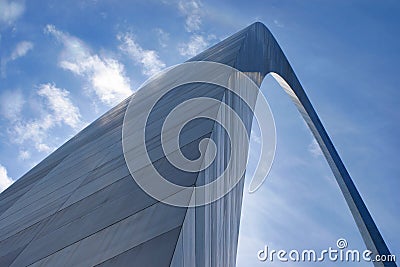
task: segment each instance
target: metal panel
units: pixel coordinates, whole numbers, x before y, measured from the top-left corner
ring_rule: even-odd
[[[170,266],[171,258],[174,251],[177,237],[179,235],[181,228],[179,227],[139,245],[116,256],[96,266],[102,267],[125,266],[151,266],[164,267]],[[157,248],[156,250],[153,248]]]
[[[180,226],[186,213],[186,209],[173,207],[157,202],[157,203],[133,215],[97,232],[70,245],[57,249],[50,249],[54,246],[58,247],[61,240],[52,239],[45,242],[33,241],[20,255],[11,266],[25,266],[33,263],[37,266],[45,265],[48,266],[93,266],[122,253],[127,250],[139,245],[160,235]],[[80,225],[80,229],[85,229],[88,224]],[[176,241],[178,238],[179,233],[176,233]],[[93,221],[88,221],[88,223],[93,223]],[[66,238],[65,231],[63,237]],[[46,254],[51,256],[44,257]]]

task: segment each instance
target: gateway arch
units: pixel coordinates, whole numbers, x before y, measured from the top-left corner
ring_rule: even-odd
[[[251,109],[256,103],[257,95],[250,95],[248,105],[241,103],[235,94],[217,84],[182,84],[178,90],[171,90],[156,104],[144,127],[128,127],[125,137],[132,134],[144,132],[148,157],[151,162],[147,164],[136,146],[123,145],[124,124],[129,106],[146,108],[148,100],[140,90],[103,115],[64,144],[0,194],[0,266],[235,266],[244,181],[240,178],[225,195],[203,205],[170,205],[177,192],[163,192],[166,196],[152,197],[141,185],[142,181],[151,188],[152,180],[142,170],[153,166],[169,176],[169,182],[186,187],[197,187],[212,181],[212,174],[218,174],[226,167],[231,145],[226,134],[221,126],[206,118],[202,118],[181,129],[178,147],[185,156],[192,159],[198,158],[203,139],[215,141],[216,160],[206,168],[197,172],[181,170],[170,164],[168,156],[163,153],[162,135],[159,131],[171,111],[182,102],[194,97],[208,97],[219,101],[236,112],[249,133],[253,117]],[[262,23],[254,23],[194,57],[189,62],[216,62],[240,70],[259,87],[266,75],[271,73],[293,100],[318,142],[334,174],[367,247],[376,255],[390,255],[389,251],[371,216],[301,85],[274,37]],[[139,179],[135,179],[125,157],[131,153]],[[129,119],[135,122],[140,121],[142,109],[137,109]],[[157,93],[162,86],[154,82],[148,91]],[[221,122],[229,124],[232,118],[223,113]],[[395,262],[375,263],[376,266],[396,266]],[[243,147],[242,154],[247,157],[248,147]],[[204,107],[210,113],[213,108]]]

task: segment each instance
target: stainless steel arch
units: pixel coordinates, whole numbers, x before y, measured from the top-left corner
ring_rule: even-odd
[[[54,266],[63,265],[140,266],[235,266],[243,187],[243,179],[223,198],[203,207],[187,208],[169,206],[152,198],[139,188],[130,175],[125,163],[121,141],[123,120],[130,98],[122,102],[91,124],[33,168],[0,195],[0,266],[18,266],[39,265]],[[259,85],[268,73],[273,73],[295,102],[320,144],[348,203],[367,246],[376,254],[390,254],[388,249],[327,134],[282,51],[271,33],[260,23],[255,23],[194,57],[191,61],[213,61],[228,65],[244,72]],[[186,90],[182,90],[166,99],[173,101],[159,109],[160,113],[168,111],[171,106],[193,96],[213,96],[236,108],[249,125],[252,118],[250,113],[230,94],[211,86],[199,87],[190,87]],[[199,151],[195,141],[211,135],[221,140],[225,138],[221,130],[208,123],[203,123],[193,130],[188,128],[186,143],[181,146],[188,152]],[[190,185],[200,176],[196,174],[192,176],[175,176],[177,181]],[[146,105],[146,100],[135,93],[136,102]],[[206,174],[200,174],[201,181],[209,181]],[[379,266],[396,266],[395,263],[375,264]],[[224,166],[220,163],[212,171]],[[161,119],[152,121],[161,125]],[[221,148],[225,149],[224,142],[220,142]],[[158,162],[166,162],[166,156]]]
[[[270,73],[290,97],[298,109],[317,141],[333,173],[361,234],[364,241],[368,249],[372,251],[373,255],[390,255],[390,252],[381,235],[373,219],[359,193],[348,172],[311,103],[283,52],[279,46],[276,40],[268,29],[261,23],[258,22],[248,27],[254,32],[248,37],[243,45],[250,51],[250,58],[256,61],[258,71],[250,75],[255,75],[260,85],[263,78]],[[395,262],[374,262],[374,266],[397,266]],[[246,65],[245,62],[250,62],[243,58],[239,59],[238,67]],[[259,45],[250,49],[251,43]],[[248,71],[248,66],[242,69]],[[250,63],[254,66],[254,62]]]

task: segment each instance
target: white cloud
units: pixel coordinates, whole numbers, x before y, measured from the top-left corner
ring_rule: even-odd
[[[279,21],[276,19],[272,22],[278,27],[283,28],[284,26],[284,24],[283,24]]]
[[[181,13],[186,16],[185,23],[185,29],[189,32],[199,31],[202,21],[202,4],[200,1],[194,0],[182,0],[178,2],[178,7]]]
[[[180,0],[178,3],[178,8],[181,13],[186,16],[185,23],[185,28],[187,32],[191,33],[190,40],[187,42],[178,44],[178,50],[180,55],[192,57],[203,51],[203,50],[209,46],[209,41],[216,39],[216,35],[209,35],[207,36],[200,32],[202,22],[202,18],[205,13],[202,2],[199,0]]]
[[[77,38],[61,31],[57,30],[54,25],[46,25],[45,32],[53,36],[64,45],[64,49],[61,54],[59,63],[60,67],[84,78],[85,78],[90,85],[90,88],[100,100],[102,102],[110,106],[114,106],[115,105],[132,94],[130,87],[130,81],[125,74],[124,66],[116,60],[106,56],[102,56],[92,53],[89,48],[84,42]]]
[[[27,41],[23,41],[19,43],[18,43],[12,53],[10,59],[13,60],[14,60],[18,58],[25,56],[29,50],[33,49],[33,43]]]
[[[9,177],[7,173],[7,169],[2,165],[0,163],[0,192],[4,191],[7,188],[14,182],[12,178]]]
[[[27,150],[23,150],[19,151],[19,153],[18,158],[22,160],[25,160],[30,159],[31,155],[29,151]]]
[[[167,44],[169,40],[169,34],[170,33],[166,32],[160,28],[157,28],[154,30],[158,38],[158,41],[161,47],[167,47]]]
[[[24,120],[22,116],[14,117],[9,117],[11,124],[12,124],[9,130],[11,141],[18,144],[32,144],[37,151],[42,152],[50,152],[57,144],[52,140],[50,140],[48,135],[50,130],[58,126],[66,125],[74,129],[79,129],[83,124],[81,120],[81,116],[79,110],[71,101],[68,90],[58,88],[52,84],[43,84],[38,87],[37,93],[44,101],[42,117],[29,120]],[[20,158],[26,158],[30,156],[28,153],[20,153]]]
[[[52,84],[43,84],[39,86],[38,95],[43,97],[47,99],[48,108],[52,113],[53,123],[64,123],[72,128],[76,129],[80,126],[81,122],[80,118],[81,116],[78,107],[74,106],[69,97],[70,93],[66,90],[57,88]]]
[[[322,150],[321,150],[319,145],[315,139],[313,139],[311,144],[308,147],[308,149],[311,154],[316,157],[320,156],[324,155],[323,154]]]
[[[117,37],[120,42],[121,40],[121,44],[118,48],[125,53],[130,56],[130,57],[135,63],[140,64],[143,68],[142,73],[145,75],[150,76],[155,74],[164,68],[165,68],[166,64],[160,60],[158,55],[156,51],[143,49],[134,39],[132,35],[128,33],[124,34],[119,34]]]
[[[28,41],[21,41],[23,42],[19,42],[14,49],[9,57],[2,58],[0,64],[1,62],[0,69],[2,78],[6,76],[6,68],[8,63],[26,55],[29,51],[33,49],[33,43]]]
[[[23,13],[25,9],[24,3],[20,2],[13,2],[5,0],[0,0],[0,24],[10,25],[16,21]]]
[[[13,121],[17,120],[20,115],[21,112],[25,101],[22,94],[19,90],[14,90],[16,91],[7,91],[3,92],[0,96],[0,113],[7,119]]]
[[[204,36],[195,34],[196,35],[192,35],[188,43],[182,43],[178,45],[178,49],[179,53],[183,56],[189,56],[191,57],[196,55],[201,52],[209,45],[208,41]]]

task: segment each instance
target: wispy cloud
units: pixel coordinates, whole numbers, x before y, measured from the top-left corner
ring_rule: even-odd
[[[72,103],[69,95],[69,91],[62,89],[58,88],[53,84],[41,84],[37,92],[39,96],[45,97],[47,103],[47,107],[52,113],[53,122],[57,124],[62,123],[66,124],[72,128],[77,129],[81,124],[81,116],[78,108]]]
[[[31,153],[27,150],[22,150],[20,151],[19,152],[18,157],[19,159],[24,160],[30,159],[31,155]]]
[[[241,228],[239,234],[237,266],[251,266],[259,264],[261,266],[266,263],[257,260],[257,251],[264,248],[264,245],[268,245],[272,249],[294,249],[292,248],[304,249],[316,247],[323,247],[327,242],[336,240],[335,229],[331,229],[320,222],[318,212],[323,212],[330,214],[335,214],[335,207],[329,206],[328,204],[320,203],[312,208],[308,207],[309,203],[327,200],[326,196],[321,200],[318,194],[311,195],[310,192],[313,192],[308,185],[304,185],[304,180],[298,180],[275,176],[267,180],[261,191],[254,194],[244,194],[241,218]],[[309,239],[304,241],[304,233],[308,233]],[[314,214],[313,208],[319,207],[318,211]],[[301,226],[304,231],[299,231],[297,226]],[[243,192],[247,192],[247,183]],[[307,263],[302,264],[298,266],[307,266]],[[309,197],[300,197],[302,194]],[[334,191],[337,188],[329,188]]]
[[[11,125],[9,129],[10,140],[14,143],[21,145],[28,145],[32,144],[35,149],[40,152],[49,152],[54,149],[55,144],[53,139],[49,140],[49,131],[58,126],[66,125],[74,129],[78,129],[83,126],[79,110],[72,102],[69,95],[70,94],[67,90],[58,88],[53,84],[42,84],[38,86],[37,94],[43,101],[43,111],[40,117],[28,120],[24,119],[21,113],[21,107],[10,115],[6,113],[5,117],[9,119]],[[23,152],[19,154],[21,159],[25,159],[29,157],[29,153]]]
[[[17,44],[11,55],[10,59],[13,60],[14,60],[21,57],[25,56],[29,50],[33,49],[33,43],[28,41],[22,41]]]
[[[9,25],[13,24],[24,12],[25,8],[23,2],[19,1],[13,1],[15,2],[4,0],[0,0],[0,24]]]
[[[280,20],[279,22],[276,18],[275,20],[273,20],[274,25],[280,28],[283,28],[284,26],[284,25]]]
[[[90,48],[80,39],[58,30],[54,25],[46,25],[45,32],[53,36],[64,45],[64,49],[60,55],[59,66],[64,69],[84,78],[89,83],[91,91],[95,93],[99,100],[107,105],[111,106],[115,105],[132,94],[130,87],[130,81],[125,74],[124,65],[112,58],[95,54],[91,52]]]
[[[206,48],[209,46],[209,41],[215,39],[215,35],[209,35],[207,38],[202,35],[195,34],[190,37],[190,40],[186,43],[180,43],[178,46],[178,50],[181,56],[187,56],[191,57],[196,55],[201,52]]]
[[[19,117],[25,101],[22,94],[20,90],[16,90],[12,91],[4,91],[0,96],[0,114],[10,121],[16,121]]]
[[[121,43],[119,49],[128,55],[135,63],[140,65],[143,67],[142,72],[145,76],[150,76],[156,73],[165,68],[166,64],[160,60],[158,55],[156,51],[143,49],[135,40],[131,33],[126,33],[124,34],[120,34],[116,37]]]
[[[178,44],[178,51],[182,56],[186,56],[191,57],[196,55],[203,50],[209,46],[209,41],[216,39],[216,36],[211,34],[209,35],[204,34],[201,30],[202,23],[203,17],[205,13],[205,9],[201,1],[197,0],[191,0],[187,1],[183,0],[178,1],[178,8],[181,14],[185,15],[185,24],[184,26],[187,32],[191,34],[189,41]]]
[[[6,67],[8,63],[24,56],[31,50],[32,50],[34,46],[32,42],[27,41],[23,41],[18,43],[17,44],[12,52],[10,56],[6,57],[1,59],[1,76],[4,78],[6,75]]]
[[[185,28],[188,32],[192,32],[197,31],[199,30],[202,23],[202,4],[200,1],[194,0],[180,0],[178,4],[179,11],[186,17],[185,20]]]
[[[13,179],[9,177],[7,173],[7,169],[2,165],[0,163],[0,192],[2,192],[3,191],[13,183]]]
[[[169,40],[169,33],[164,31],[164,30],[160,28],[159,28],[154,29],[154,30],[156,34],[158,39],[158,43],[159,43],[161,47],[167,47],[167,44]]]
[[[319,145],[315,139],[313,139],[311,143],[308,147],[309,152],[314,156],[316,157],[320,156],[324,155],[323,154],[322,150],[321,150]]]

